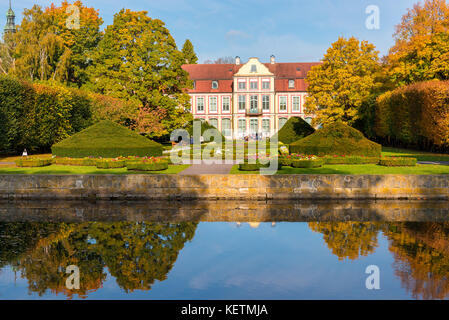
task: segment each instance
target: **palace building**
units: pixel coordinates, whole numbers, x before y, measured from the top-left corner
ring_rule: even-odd
[[[195,119],[201,119],[208,122],[222,132],[226,138],[243,138],[247,136],[269,137],[276,133],[291,117],[301,117],[310,123],[311,117],[304,115],[304,102],[306,94],[306,76],[311,67],[320,63],[276,63],[275,57],[271,56],[270,63],[261,63],[258,58],[250,58],[247,63],[242,64],[238,56],[235,60],[235,64],[206,64],[184,65],[183,69],[187,71],[194,83],[194,87],[189,92],[191,99],[191,111]]]

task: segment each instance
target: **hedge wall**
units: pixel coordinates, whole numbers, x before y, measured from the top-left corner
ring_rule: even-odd
[[[399,145],[407,147],[418,147],[422,149],[434,150],[449,151],[449,81],[427,81],[399,88],[384,94],[377,99],[375,131],[376,135],[388,143],[394,145]]]

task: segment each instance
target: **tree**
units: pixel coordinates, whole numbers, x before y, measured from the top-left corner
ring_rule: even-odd
[[[315,114],[316,116],[313,120],[313,124],[327,124],[340,120],[345,123],[351,125],[359,118],[358,111],[362,104],[370,95],[376,84],[376,73],[379,68],[379,64],[378,51],[375,50],[375,46],[365,41],[360,41],[354,37],[347,39],[340,37],[328,50],[322,61],[323,63],[312,68],[307,77],[308,89],[308,94],[305,104],[305,109],[307,114]]]
[[[162,21],[148,17],[146,11],[135,12],[123,9],[115,15],[113,24],[107,27],[103,38],[93,56],[93,65],[89,68],[90,82],[86,87],[96,92],[121,99],[138,101],[143,106],[141,110],[143,127],[141,133],[145,133],[151,136],[160,136],[170,133],[174,128],[179,128],[191,118],[191,114],[184,109],[189,105],[190,98],[185,90],[192,85],[187,72],[183,70],[182,66],[185,62],[183,55],[177,48],[175,41]],[[155,123],[160,123],[162,127],[158,128],[151,127]]]
[[[183,55],[186,62],[186,64],[195,64],[198,62],[198,58],[194,50],[194,49],[193,45],[189,39],[187,39],[184,44],[182,50]]]
[[[5,43],[12,47],[15,60],[12,67],[8,73],[15,75],[23,79],[34,80],[56,80],[74,86],[80,87],[86,80],[85,70],[91,63],[90,54],[97,45],[101,37],[100,26],[103,22],[95,9],[84,7],[81,1],[76,1],[73,5],[79,8],[79,27],[67,28],[66,23],[71,14],[68,10],[71,5],[67,1],[63,1],[60,7],[52,6],[43,10],[40,6],[34,5],[32,9],[24,9],[24,18],[16,33],[5,39]]]
[[[386,71],[392,82],[398,86],[405,85],[420,81],[435,79],[445,80],[449,78],[449,40],[449,6],[445,0],[425,0],[424,4],[418,3],[402,17],[402,22],[396,27],[395,40],[395,44],[390,50],[389,54],[386,58]]]

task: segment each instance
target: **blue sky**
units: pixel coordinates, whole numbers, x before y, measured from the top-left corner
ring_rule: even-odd
[[[100,10],[100,14],[105,22],[103,27],[112,23],[114,14],[124,7],[134,10],[148,10],[149,16],[163,20],[181,48],[186,38],[190,38],[201,61],[226,56],[240,56],[244,61],[251,57],[258,57],[264,62],[268,62],[270,54],[274,54],[278,62],[300,62],[319,61],[330,45],[340,36],[348,37],[354,35],[360,39],[367,40],[376,45],[381,54],[386,54],[393,43],[392,35],[402,16],[417,0],[299,0],[293,1],[279,0],[135,0],[126,2],[117,0],[84,0],[85,4]],[[31,8],[34,3],[44,6],[61,1],[37,0],[12,0],[17,22],[21,21],[23,8]],[[369,30],[364,26],[368,16],[365,11],[368,5],[377,5],[380,10],[380,30]],[[8,0],[0,0],[0,25],[3,30],[6,20],[5,14],[8,7]]]

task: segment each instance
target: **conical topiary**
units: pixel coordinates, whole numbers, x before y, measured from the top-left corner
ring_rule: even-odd
[[[278,141],[279,141],[285,144],[290,144],[308,136],[314,133],[315,129],[308,123],[299,117],[291,117],[285,124],[277,133]]]
[[[382,149],[381,145],[369,140],[359,131],[341,122],[335,122],[335,123],[328,125],[317,131],[313,134],[294,143],[290,144],[290,152],[293,153],[322,156],[327,155],[346,155],[369,156],[380,157]]]
[[[163,149],[162,145],[146,138],[118,124],[111,121],[106,120],[98,123],[52,146],[52,151],[53,155],[60,157],[82,158],[87,157],[92,157],[115,158],[121,156],[161,156]]]

